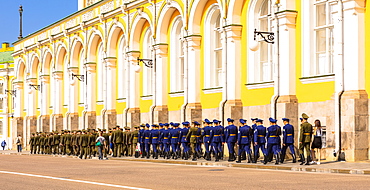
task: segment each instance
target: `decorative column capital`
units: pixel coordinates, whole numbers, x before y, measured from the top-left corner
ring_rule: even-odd
[[[230,25],[225,26],[225,30],[227,34],[227,38],[237,39],[241,39],[242,31],[242,27],[243,29],[242,25],[232,24]]]
[[[280,27],[291,28],[296,28],[296,20],[298,12],[294,10],[287,10],[283,11],[276,13],[277,17],[279,21],[279,25]]]
[[[53,78],[57,80],[59,80],[63,79],[63,71],[54,71],[53,74]]]
[[[343,11],[353,11],[353,14],[362,13],[366,12],[365,11],[366,5],[366,0],[343,0]]]
[[[37,78],[28,78],[27,81],[28,84],[32,85],[36,85],[37,83]]]
[[[16,90],[19,90],[23,89],[24,85],[23,81],[17,81],[13,82],[13,85]]]
[[[49,83],[50,81],[50,76],[48,75],[41,75],[40,78],[41,82],[44,83]]]
[[[164,56],[162,57],[167,57],[168,53],[168,44],[157,44],[153,46],[155,47],[154,48],[157,56],[158,54],[160,57]]]
[[[137,63],[137,59],[140,55],[140,51],[130,51],[128,52],[127,53],[128,61],[133,64],[136,64]]]
[[[116,66],[117,58],[115,57],[108,57],[104,59],[106,63],[106,67],[115,68],[116,68]]]
[[[202,36],[200,35],[189,35],[191,36],[186,36],[185,39],[188,43],[188,47],[192,48],[193,49],[200,49]]]
[[[89,62],[84,64],[88,73],[95,73],[96,71],[96,63],[94,62]]]

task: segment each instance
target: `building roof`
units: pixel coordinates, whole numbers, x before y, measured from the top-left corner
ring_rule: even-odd
[[[6,51],[4,52],[0,52],[0,63],[10,63],[14,62],[14,60],[11,54],[14,52],[12,51]]]

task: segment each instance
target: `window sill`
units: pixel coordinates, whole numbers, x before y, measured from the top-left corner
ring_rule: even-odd
[[[126,102],[126,98],[120,98],[115,100],[117,100],[117,102],[121,103]]]
[[[274,81],[269,81],[267,82],[251,83],[246,84],[244,85],[248,88],[246,89],[259,89],[266,88],[270,88],[274,87]]]
[[[169,93],[169,96],[172,97],[183,97],[184,95],[184,91],[180,91],[176,92],[173,92]]]
[[[208,88],[202,89],[205,94],[221,93],[223,92],[223,87],[215,87],[213,88]]]
[[[141,100],[152,100],[153,98],[153,96],[151,95],[144,95],[146,96],[141,96]]]
[[[96,101],[96,104],[99,105],[103,105],[104,103],[104,101]]]
[[[327,75],[320,75],[308,77],[304,77],[300,78],[300,80],[302,83],[303,84],[308,84],[317,83],[326,82],[335,81],[335,74],[329,74]]]

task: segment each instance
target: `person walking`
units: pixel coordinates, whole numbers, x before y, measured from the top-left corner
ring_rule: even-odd
[[[3,150],[5,150],[5,147],[7,144],[5,140],[3,140],[1,144]]]
[[[314,123],[315,125],[313,131],[314,138],[311,147],[311,151],[313,159],[312,158],[313,162],[312,163],[320,164],[321,157],[322,139],[322,128],[320,120],[316,119]]]
[[[270,117],[269,119],[270,123],[270,127],[267,128],[267,135],[266,133],[267,141],[267,154],[270,155],[274,155],[275,159],[275,164],[279,164],[280,159],[279,158],[279,154],[280,140],[281,130],[280,126],[277,125],[277,120],[273,118]]]
[[[284,127],[283,128],[283,147],[281,153],[281,158],[280,162],[283,163],[285,158],[287,148],[289,148],[293,159],[292,163],[296,163],[296,157],[294,147],[294,127],[290,124],[289,123],[290,120],[287,118],[283,118]]]
[[[261,150],[264,156],[263,164],[267,164],[267,152],[265,147],[266,139],[266,127],[263,126],[263,120],[261,119],[257,119],[256,122],[257,126],[255,130],[254,131],[254,139],[255,145],[254,143],[255,148],[254,157],[253,163],[256,163],[258,158],[258,153],[261,148]]]
[[[230,162],[235,161],[235,149],[234,149],[236,141],[237,141],[237,135],[238,131],[237,127],[233,124],[234,120],[230,118],[227,119],[228,125],[225,129],[225,140],[227,144],[229,152],[229,157],[228,161]]]
[[[18,135],[18,137],[16,137],[15,141],[17,146],[17,150],[18,152],[22,152],[22,139],[21,135]]]
[[[307,159],[306,161],[306,165],[310,165],[311,155],[310,157],[311,150],[310,152],[310,147],[312,135],[312,125],[307,121],[309,117],[308,116],[307,114],[303,113],[302,116],[302,121],[300,133],[299,151],[301,160],[301,164],[299,165],[303,165],[305,162],[304,151],[305,149]]]
[[[241,119],[239,120],[242,125],[244,125],[239,128],[237,143],[238,145],[239,146],[237,163],[241,163],[241,157],[243,152],[245,152],[248,158],[248,163],[252,162],[252,159],[250,145],[251,137],[253,136],[253,132],[252,128],[247,125],[246,124],[246,120],[242,119]]]
[[[99,135],[97,139],[96,140],[96,145],[98,149],[98,151],[99,157],[98,155],[99,160],[103,160],[103,148],[105,147],[106,143],[105,139],[102,135],[102,131],[99,131]]]

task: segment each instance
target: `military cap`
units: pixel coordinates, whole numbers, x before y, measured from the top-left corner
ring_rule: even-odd
[[[183,122],[182,121],[182,125],[187,125],[191,124],[187,121]]]
[[[254,121],[258,120],[258,118],[251,118],[252,121]]]
[[[256,122],[263,122],[263,120],[261,119],[257,119]]]
[[[285,121],[289,122],[290,120],[287,118],[282,118],[283,121]]]
[[[106,129],[102,129],[102,131],[106,131]]]
[[[135,129],[140,127],[138,126],[134,126]]]
[[[307,114],[303,113],[302,114],[302,118],[304,119],[308,119],[309,117]]]
[[[303,119],[303,118],[299,118],[301,122]]]
[[[35,135],[35,133],[32,133],[32,135]]]
[[[172,127],[174,123],[172,122],[169,123]]]
[[[123,128],[126,130],[130,130],[130,128],[126,126],[126,127]]]
[[[164,126],[168,127],[169,125],[169,123],[164,123]]]
[[[162,127],[163,127],[163,123],[159,123],[159,126]]]
[[[179,123],[173,123],[174,128],[175,127],[177,127],[181,124]]]
[[[238,121],[242,124],[245,124],[246,122],[246,120],[245,119],[241,119]]]
[[[193,121],[193,124],[198,125],[200,125],[200,123],[196,121]]]
[[[220,122],[219,120],[215,119],[214,118],[213,123],[215,123],[216,124]]]
[[[116,128],[120,128],[119,124],[118,126],[117,124]]]
[[[209,119],[205,119],[204,122],[208,124],[212,123]]]
[[[145,126],[146,127],[148,127],[149,129],[150,125],[151,124],[146,123]]]
[[[276,123],[277,121],[277,120],[270,117],[269,120],[271,123]]]
[[[229,119],[228,117],[227,122],[234,122],[234,120],[230,118]]]

